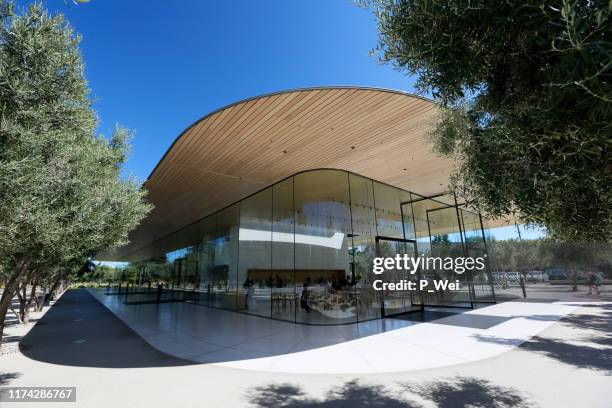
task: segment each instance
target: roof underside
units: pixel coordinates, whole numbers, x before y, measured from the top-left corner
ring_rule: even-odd
[[[136,250],[222,208],[297,172],[319,168],[343,169],[423,195],[431,195],[445,191],[453,163],[434,154],[425,139],[426,133],[435,120],[435,107],[432,102],[415,96],[387,90],[356,88],[326,88],[300,90],[268,95],[244,101],[219,110],[203,118],[189,128],[176,140],[144,185],[148,192],[148,199],[155,207],[139,227],[130,234],[130,244],[109,253],[98,254],[97,260],[122,260]]]

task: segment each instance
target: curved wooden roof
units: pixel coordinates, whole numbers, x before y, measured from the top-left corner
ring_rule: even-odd
[[[178,137],[143,185],[149,191],[148,199],[155,207],[147,218],[130,236],[130,244],[107,254],[100,254],[97,259],[120,260],[132,252],[193,222],[297,172],[319,168],[334,168],[346,170],[424,195],[432,195],[445,190],[453,163],[434,154],[425,139],[428,128],[435,121],[435,105],[429,100],[402,92],[381,89],[346,87],[303,89],[276,93],[245,100],[220,109],[195,122]]]

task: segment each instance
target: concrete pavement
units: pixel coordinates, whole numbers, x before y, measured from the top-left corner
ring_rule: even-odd
[[[429,321],[422,322],[417,319],[419,312],[398,317],[337,326],[320,326],[300,325],[180,302],[174,303],[126,305],[121,296],[105,295],[103,291],[89,290],[97,299],[152,346],[168,354],[194,362],[215,364],[219,366],[251,370],[285,373],[332,374],[356,374],[402,372],[448,366],[481,360],[509,351],[549,327],[564,316],[576,310],[580,303],[565,301],[516,301],[490,305],[476,309],[428,309],[426,315],[433,315]]]
[[[136,366],[80,366],[34,360],[21,353],[0,357],[0,384],[15,386],[77,386],[77,403],[57,403],[53,407],[165,407],[170,406],[193,407],[313,407],[330,408],[368,405],[374,407],[554,407],[609,408],[612,404],[612,306],[601,301],[584,304],[534,337],[508,352],[476,362],[435,369],[381,374],[344,374],[324,375],[260,372],[222,367],[211,364],[185,365],[181,359],[167,360],[145,343],[129,339],[133,333],[128,330],[117,329],[115,340],[107,337],[99,344],[109,352],[121,346],[126,354],[137,353]],[[76,296],[66,306],[66,318],[59,324],[79,326],[84,304],[95,300],[86,296]],[[108,324],[122,324],[108,310],[96,308],[86,314],[92,322],[90,333],[102,332]],[[48,349],[49,353],[57,353],[62,346],[64,356],[88,342],[74,344],[75,336],[68,336]],[[40,404],[19,403],[5,406],[40,408]],[[141,361],[148,355],[150,362]]]

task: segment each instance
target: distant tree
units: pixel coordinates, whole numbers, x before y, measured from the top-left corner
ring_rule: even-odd
[[[81,276],[78,279],[79,282],[88,283],[93,283],[100,284],[107,283],[113,281],[117,278],[117,272],[116,268],[106,265],[97,265],[92,271],[86,272]]]
[[[119,174],[128,154],[130,132],[119,126],[109,140],[96,134],[97,118],[92,108],[79,47],[79,38],[61,16],[49,16],[40,4],[31,5],[23,15],[14,15],[12,3],[0,0],[0,258],[5,284],[0,303],[0,324],[4,321],[10,302],[20,284],[36,288],[40,282],[67,275],[67,270],[80,267],[95,252],[126,243],[128,234],[151,209],[144,201],[144,193],[134,180],[122,180]]]
[[[501,271],[516,271],[525,272],[557,267],[582,270],[594,270],[608,271],[607,266],[612,264],[612,245],[605,243],[558,242],[548,238],[530,240],[518,240],[514,239],[499,241],[494,239],[488,242],[489,253],[494,268]]]
[[[456,159],[457,165],[451,184],[468,201],[493,216],[500,216],[516,212],[524,222],[545,225],[554,238],[579,241],[612,241],[612,8],[608,0],[578,1],[514,1],[364,0],[365,4],[373,9],[378,21],[380,58],[397,69],[417,76],[417,88],[422,92],[430,92],[442,108],[439,122],[431,136],[438,152]]]

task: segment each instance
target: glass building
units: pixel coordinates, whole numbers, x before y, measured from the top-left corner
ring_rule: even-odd
[[[131,302],[154,300],[156,293],[155,285],[162,284],[163,300],[191,301],[202,305],[304,324],[337,324],[352,323],[419,310],[424,306],[469,306],[476,302],[489,302],[495,300],[488,269],[477,275],[431,270],[414,274],[399,269],[376,276],[372,271],[373,257],[401,254],[448,257],[485,256],[486,248],[480,216],[448,201],[453,197],[426,198],[343,170],[322,169],[303,172],[290,177],[204,218],[157,243],[158,247],[172,247],[172,242],[189,241],[188,245],[139,263],[140,271],[136,284],[142,288],[154,281],[153,290],[135,292]],[[382,276],[385,282],[424,279],[460,279],[462,290],[425,292],[411,291],[375,291],[372,282]]]
[[[156,169],[148,186],[158,209],[152,213],[136,239],[145,242],[119,254],[102,256],[114,260],[129,260],[136,273],[132,278],[132,290],[126,298],[127,303],[178,301],[194,302],[201,305],[303,324],[330,325],[353,323],[421,310],[426,306],[470,307],[479,302],[493,302],[495,298],[488,264],[479,274],[468,272],[460,275],[440,269],[419,270],[415,275],[405,270],[388,271],[376,276],[372,270],[374,258],[399,255],[453,257],[487,257],[486,233],[481,216],[457,202],[453,195],[442,192],[425,196],[354,172],[349,169],[326,168],[297,171],[282,179],[240,197],[242,190],[232,184],[244,181],[226,178],[226,191],[222,180],[202,191],[198,197],[203,204],[214,202],[218,194],[241,198],[201,217],[183,217],[177,221],[177,207],[184,214],[198,214],[186,204],[197,191],[197,186],[172,195],[161,189],[178,189],[176,185],[165,180],[164,169]],[[440,279],[459,280],[461,289],[450,291],[377,291],[372,287],[375,278],[390,282],[403,280]],[[279,151],[276,161],[271,161],[268,168],[256,162],[259,156],[244,162],[241,170],[238,162],[230,160],[237,153],[227,154],[224,162],[203,161],[203,166],[234,167],[237,175],[247,167],[272,173],[276,166],[286,168],[283,161],[288,149]],[[190,149],[173,146],[162,162],[176,161],[179,154],[188,154]],[[322,149],[313,150],[311,165],[334,148],[331,144]],[[194,181],[194,186],[209,182],[218,175],[207,169],[202,181]],[[386,163],[374,163],[369,173],[385,170]],[[164,236],[154,237],[152,231],[166,226]],[[305,151],[286,163],[294,163],[311,153]],[[176,180],[190,180],[180,168]],[[179,228],[167,227],[170,222],[178,224],[189,224]],[[432,179],[423,171],[423,186]],[[358,148],[356,146],[342,147],[350,152]],[[229,151],[229,147],[219,147],[219,152]],[[390,145],[390,156],[398,149]],[[407,145],[413,152],[416,145]],[[400,174],[399,180],[409,177]]]

